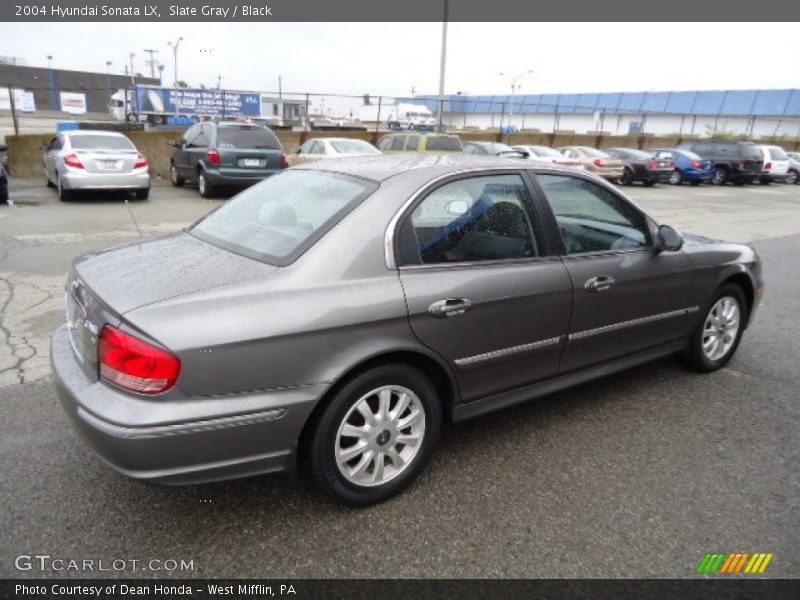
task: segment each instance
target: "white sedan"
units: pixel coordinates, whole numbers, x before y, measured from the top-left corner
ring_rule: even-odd
[[[312,138],[303,143],[297,151],[288,157],[289,166],[292,166],[316,160],[360,156],[379,155],[383,153],[365,140],[346,138],[328,137],[330,138]]]
[[[528,159],[544,163],[556,164],[582,170],[585,168],[581,162],[575,159],[570,159],[556,149],[545,146],[537,145],[516,145],[511,148],[527,154]]]

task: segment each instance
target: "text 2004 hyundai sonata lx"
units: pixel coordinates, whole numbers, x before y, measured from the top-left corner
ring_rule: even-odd
[[[733,355],[763,291],[758,257],[750,247],[681,236],[672,228],[658,225],[618,191],[591,174],[494,158],[382,157],[313,163],[283,172],[237,196],[184,232],[78,258],[67,284],[68,323],[54,334],[51,354],[62,403],[80,433],[109,465],[128,476],[164,483],[200,482],[308,466],[315,479],[341,500],[363,505],[395,495],[419,473],[436,443],[443,422],[475,416],[672,353],[680,353],[696,370],[711,371],[722,367]]]

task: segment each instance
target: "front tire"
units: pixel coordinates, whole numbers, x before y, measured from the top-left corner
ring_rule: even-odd
[[[786,180],[786,184],[797,184],[800,180],[800,173],[795,170],[791,170],[787,173]]]
[[[383,501],[401,492],[419,475],[437,443],[441,428],[442,412],[440,400],[435,387],[427,376],[415,368],[400,364],[390,364],[368,370],[349,381],[332,397],[316,422],[308,448],[308,457],[313,477],[327,492],[340,501],[355,505],[363,506]]]
[[[717,370],[725,366],[737,350],[747,319],[747,303],[741,287],[735,284],[729,283],[721,286],[703,310],[692,335],[683,353],[683,358],[688,365],[699,372],[709,372]]]
[[[722,186],[728,181],[729,175],[728,171],[724,168],[716,169],[711,179],[711,183],[714,185]]]
[[[676,169],[669,175],[668,182],[672,185],[680,186],[684,182],[684,178],[681,171]]]
[[[170,166],[170,182],[173,187],[182,187],[185,183],[185,179],[178,174],[176,166],[172,163]]]

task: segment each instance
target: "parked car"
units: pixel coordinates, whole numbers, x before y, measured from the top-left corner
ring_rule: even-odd
[[[611,148],[606,150],[609,155],[623,161],[624,171],[622,175],[616,182],[622,185],[630,185],[635,182],[640,182],[647,186],[653,186],[659,181],[666,179],[674,172],[674,166],[670,159],[658,158],[650,153],[638,149],[626,148]]]
[[[8,177],[4,166],[0,163],[0,203],[4,204],[8,202],[9,198],[8,181]]]
[[[704,159],[711,160],[715,163],[715,171],[710,182],[715,185],[723,185],[727,182],[731,182],[736,185],[741,185],[761,177],[763,173],[763,157],[759,148],[751,142],[733,141],[698,140],[679,146],[679,149],[690,150]]]
[[[545,164],[555,164],[580,169],[585,168],[580,160],[567,158],[563,153],[551,147],[536,145],[514,145],[512,149],[527,153],[528,159]]]
[[[323,159],[330,159],[370,155],[378,155],[382,154],[376,147],[363,140],[350,138],[311,138],[302,144],[295,153],[288,157],[288,165],[292,166],[306,162]]]
[[[764,291],[759,258],[751,247],[688,236],[657,222],[608,183],[586,172],[492,157],[452,156],[445,160],[397,155],[301,164],[244,191],[184,231],[77,258],[67,281],[67,322],[54,333],[51,346],[54,380],[64,408],[79,432],[109,466],[131,477],[162,483],[188,484],[307,467],[315,479],[339,500],[362,505],[384,500],[408,486],[430,457],[444,423],[474,417],[677,352],[694,370],[715,371],[730,361]]]
[[[43,164],[46,186],[57,188],[60,201],[70,201],[79,192],[98,190],[130,191],[140,200],[149,198],[150,186],[149,164],[147,159],[125,135],[116,132],[87,130],[63,131],[51,139],[51,143],[40,146],[43,152]]]
[[[608,180],[614,181],[621,177],[624,172],[624,163],[619,159],[612,157],[604,151],[585,146],[570,146],[557,149],[566,157],[581,162],[585,169],[598,175]]]
[[[715,172],[713,161],[702,158],[690,150],[670,148],[656,148],[649,151],[657,158],[671,161],[674,168],[667,178],[667,182],[673,185],[681,185],[684,181],[696,186],[704,182],[710,182]]]
[[[170,162],[170,180],[173,186],[180,187],[186,182],[196,182],[201,197],[213,197],[219,188],[246,188],[288,167],[288,161],[280,142],[273,132],[265,126],[234,121],[208,121],[196,124],[188,129],[181,140],[169,142],[176,148]]]
[[[407,152],[442,153],[463,152],[463,147],[460,138],[456,135],[450,134],[428,133],[391,133],[382,137],[377,144],[377,149],[385,153],[402,151]]]
[[[11,171],[9,166],[8,155],[8,148],[6,144],[0,144],[0,164],[4,169],[7,175],[11,175]]]
[[[523,156],[520,154],[516,154],[515,150],[506,144],[497,142],[478,141],[463,142],[463,151],[467,154],[490,156],[498,156],[502,154],[510,154],[519,156]]]
[[[786,181],[790,165],[790,160],[788,155],[781,147],[770,145],[761,145],[758,146],[762,153],[764,161],[763,169],[764,173],[759,180],[762,185],[766,185],[774,181]]]
[[[789,156],[789,168],[787,174],[786,182],[790,184],[796,184],[800,183],[800,153],[796,152],[790,152],[786,154]]]

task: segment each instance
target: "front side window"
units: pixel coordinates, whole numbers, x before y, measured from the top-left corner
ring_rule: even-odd
[[[383,137],[379,142],[377,147],[381,151],[385,151],[389,150],[393,142],[393,138],[389,137]]]
[[[404,148],[404,144],[407,136],[397,136],[393,138],[392,142],[391,151],[402,151]]]
[[[191,234],[212,244],[246,256],[272,264],[285,265],[293,260],[376,187],[362,180],[337,174],[308,170],[289,170],[273,176],[237,195],[190,229]]]
[[[647,224],[641,213],[614,193],[602,186],[583,178],[558,175],[538,175],[537,178],[556,218],[567,253],[573,254],[641,248],[648,246]]]
[[[527,188],[519,175],[496,175],[468,178],[448,183],[434,190],[417,206],[410,217],[422,263],[429,264],[527,258],[540,255],[526,208],[530,203]]]

